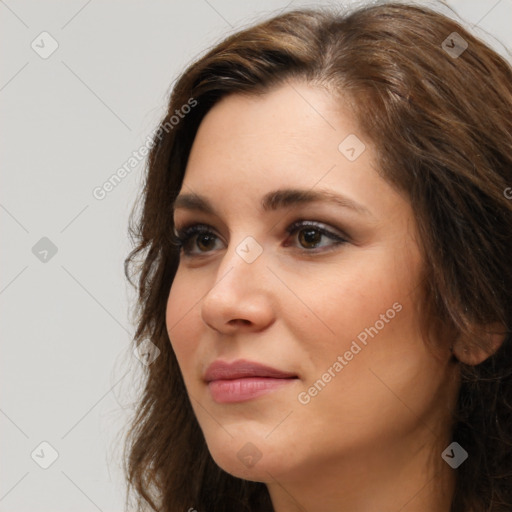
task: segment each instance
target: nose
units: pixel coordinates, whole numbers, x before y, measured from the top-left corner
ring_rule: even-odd
[[[263,253],[255,261],[248,263],[234,249],[229,247],[217,271],[215,282],[202,301],[201,312],[203,321],[211,328],[223,334],[233,334],[240,330],[257,332],[271,325],[275,319],[272,301],[273,294],[270,288],[272,284],[271,273],[266,266]]]

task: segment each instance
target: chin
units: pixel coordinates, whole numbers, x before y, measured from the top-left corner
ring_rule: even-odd
[[[233,476],[241,479],[258,482],[269,482],[273,480],[272,477],[285,471],[283,467],[283,461],[289,462],[274,446],[270,444],[261,437],[252,435],[244,436],[238,435],[228,441],[225,439],[207,443],[209,452],[217,465],[223,470]]]

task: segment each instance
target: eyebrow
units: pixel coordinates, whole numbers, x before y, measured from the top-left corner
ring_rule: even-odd
[[[349,209],[363,215],[372,216],[372,213],[364,206],[345,196],[326,190],[284,189],[280,189],[268,193],[264,195],[261,201],[261,206],[263,211],[267,212],[315,202],[325,202]],[[182,209],[194,210],[217,216],[215,209],[206,197],[193,193],[195,194],[179,194],[174,201],[173,210],[184,208]]]

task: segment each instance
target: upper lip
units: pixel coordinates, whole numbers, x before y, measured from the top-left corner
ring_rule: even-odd
[[[209,366],[204,374],[203,379],[207,382],[218,380],[228,380],[251,377],[284,378],[288,378],[297,377],[297,375],[292,373],[279,370],[259,363],[246,360],[239,360],[229,363],[220,360],[216,360]]]

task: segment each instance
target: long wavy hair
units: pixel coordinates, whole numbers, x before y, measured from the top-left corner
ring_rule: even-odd
[[[478,327],[498,323],[506,328],[505,338],[497,351],[478,365],[460,364],[461,385],[454,417],[453,438],[469,452],[469,458],[458,468],[451,512],[510,512],[512,505],[512,350],[510,331],[512,312],[512,69],[508,62],[455,21],[427,7],[397,3],[381,3],[341,13],[327,8],[297,10],[278,15],[226,38],[190,65],[174,84],[167,111],[154,135],[146,167],[145,183],[131,217],[129,231],[134,247],[125,261],[125,276],[137,290],[135,346],[148,339],[161,351],[159,357],[147,367],[143,390],[124,443],[124,468],[127,480],[127,503],[134,494],[138,511],[182,512],[191,509],[214,512],[273,511],[266,484],[239,479],[222,470],[213,461],[192,408],[166,327],[166,304],[180,258],[173,234],[172,204],[181,187],[190,150],[201,120],[213,105],[228,94],[261,94],[292,79],[327,88],[334,95],[349,99],[363,135],[375,145],[381,175],[411,201],[419,231],[419,244],[424,258],[423,307],[427,324],[448,326],[455,335],[464,336],[468,345],[486,347],[486,338]],[[440,341],[451,345],[453,336]]]

